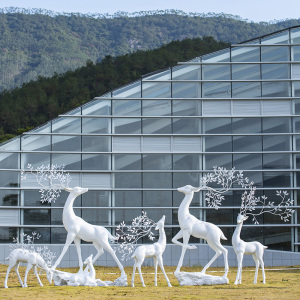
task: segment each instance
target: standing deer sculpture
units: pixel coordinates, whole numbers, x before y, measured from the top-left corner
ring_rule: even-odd
[[[255,241],[251,242],[246,242],[240,239],[240,235],[242,226],[244,221],[248,219],[248,217],[238,213],[237,222],[237,226],[232,237],[232,244],[237,257],[238,265],[238,269],[236,279],[234,284],[241,284],[242,278],[242,266],[243,258],[244,254],[248,255],[252,255],[254,262],[255,260],[256,267],[254,281],[253,283],[256,284],[258,275],[259,264],[261,265],[263,278],[263,283],[266,284],[265,277],[264,264],[263,259],[264,249],[269,248],[263,245],[259,242]]]
[[[141,271],[141,266],[145,258],[153,257],[154,261],[155,273],[155,286],[157,286],[157,265],[159,265],[164,275],[166,280],[169,287],[173,287],[172,286],[168,278],[164,269],[162,255],[165,250],[166,246],[166,237],[164,229],[165,216],[163,216],[157,223],[155,230],[159,230],[159,240],[155,243],[151,245],[142,245],[137,248],[132,256],[135,260],[133,268],[132,280],[131,283],[134,288],[134,280],[136,268],[138,268],[139,273],[143,288],[145,285]]]
[[[197,249],[196,245],[188,245],[189,240],[190,236],[192,236],[206,240],[208,244],[216,253],[214,256],[204,268],[200,273],[205,274],[205,272],[216,259],[223,253],[224,258],[225,272],[226,273],[222,276],[226,278],[229,270],[228,263],[228,250],[222,246],[220,239],[227,240],[220,228],[215,225],[211,223],[199,220],[197,218],[190,214],[189,209],[190,204],[193,198],[195,192],[199,192],[200,188],[197,188],[190,185],[186,185],[186,186],[176,189],[180,192],[184,193],[185,196],[181,203],[179,207],[178,214],[178,219],[180,227],[180,231],[173,237],[172,242],[182,247],[182,250],[179,262],[175,272],[180,272],[180,268],[182,267],[184,256],[187,249]],[[183,244],[177,240],[183,238]]]
[[[64,206],[63,213],[63,222],[64,226],[67,231],[67,236],[65,244],[61,253],[57,260],[51,269],[56,269],[67,250],[72,242],[75,244],[77,251],[79,261],[79,265],[80,269],[79,272],[83,272],[83,263],[82,261],[80,244],[81,240],[92,243],[98,252],[93,259],[92,264],[97,260],[97,258],[103,254],[105,250],[110,253],[113,258],[121,271],[121,276],[126,276],[124,269],[122,265],[118,259],[114,251],[110,245],[108,240],[114,241],[113,240],[117,239],[111,235],[107,229],[102,226],[92,225],[88,223],[81,218],[75,215],[73,208],[73,204],[76,197],[88,191],[88,188],[75,187],[73,188],[66,188],[64,189],[70,193]]]
[[[15,271],[17,274],[20,283],[22,287],[27,287],[27,278],[29,271],[33,268],[38,281],[41,287],[43,285],[38,274],[37,267],[43,268],[46,272],[48,281],[51,285],[53,275],[52,271],[44,260],[41,255],[35,252],[25,249],[18,248],[14,249],[6,259],[9,261],[9,265],[7,271],[4,283],[4,287],[8,289],[7,283],[9,274],[12,268],[15,267]],[[22,281],[18,270],[20,262],[27,263],[27,267],[25,272],[24,283]]]

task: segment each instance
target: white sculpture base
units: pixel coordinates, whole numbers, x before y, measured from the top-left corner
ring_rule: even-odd
[[[70,273],[57,270],[53,270],[53,281],[55,286],[62,286],[66,285],[73,286],[121,286],[127,286],[127,275],[119,277],[114,281],[103,281],[99,279],[91,280],[85,280],[85,274],[83,273]]]
[[[228,278],[223,277],[219,276],[215,276],[211,275],[203,274],[199,272],[175,272],[174,274],[178,281],[181,286],[203,285],[213,285],[228,284],[229,282]]]

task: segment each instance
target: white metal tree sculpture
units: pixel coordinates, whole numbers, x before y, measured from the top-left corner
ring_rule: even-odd
[[[41,197],[41,202],[43,203],[47,202],[48,203],[56,202],[54,201],[60,196],[62,189],[68,187],[70,182],[71,182],[71,178],[70,174],[64,171],[65,165],[49,164],[45,166],[43,164],[35,169],[31,164],[28,163],[27,170],[22,170],[21,175],[21,180],[26,180],[29,174],[35,176],[37,182],[42,188],[40,189]]]
[[[257,282],[258,271],[259,265],[261,265],[264,285],[266,283],[263,258],[264,251],[267,247],[256,241],[252,242],[246,242],[241,239],[240,235],[243,223],[250,215],[255,224],[259,224],[257,216],[267,213],[279,216],[285,222],[289,221],[290,218],[294,211],[291,207],[294,201],[288,198],[288,194],[287,191],[277,191],[276,194],[279,198],[279,202],[276,206],[274,202],[268,201],[266,196],[257,197],[255,194],[256,189],[251,181],[250,189],[245,191],[242,196],[240,212],[237,218],[237,226],[232,237],[232,245],[237,256],[238,268],[235,284],[241,284],[242,278],[242,263],[244,254],[251,254],[255,262],[256,266],[254,281],[255,285]]]
[[[131,259],[131,255],[134,251],[137,245],[137,243],[141,238],[146,237],[152,241],[155,239],[153,232],[151,231],[157,224],[152,220],[148,217],[146,212],[142,211],[142,215],[139,216],[133,219],[132,224],[127,226],[124,221],[116,228],[116,241],[120,241],[122,243],[118,245],[117,250],[121,255],[121,260],[127,260]]]

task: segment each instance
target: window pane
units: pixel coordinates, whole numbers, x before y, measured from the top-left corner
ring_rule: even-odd
[[[167,134],[171,133],[171,119],[167,118],[147,118],[143,119],[143,133],[148,134]]]
[[[262,155],[260,154],[234,154],[233,157],[233,167],[237,169],[238,170],[261,170],[262,168]]]
[[[0,171],[0,186],[3,187],[19,187],[19,172],[7,171]]]
[[[272,187],[277,188],[286,187],[290,187],[291,185],[291,180],[292,178],[291,173],[287,172],[264,172],[263,175],[263,183],[264,187]]]
[[[41,208],[43,208],[47,206],[50,206],[50,204],[41,202],[41,195],[39,191],[40,190],[25,190],[23,191],[22,192],[23,198],[21,202],[25,203],[24,204],[24,206],[41,206]]]
[[[106,154],[83,154],[82,157],[82,169],[85,170],[109,170],[110,168],[110,155]]]
[[[171,101],[169,100],[143,100],[142,103],[142,114],[145,116],[167,116],[171,115]]]
[[[113,159],[114,157],[114,169],[117,170],[140,170],[141,168],[141,155],[127,154],[114,154]]]
[[[236,82],[232,83],[232,97],[235,98],[256,98],[261,96],[261,83],[259,82]]]
[[[67,230],[66,232],[65,228],[51,228],[51,243],[54,244],[65,244],[66,239],[67,235]]]
[[[114,133],[117,134],[136,134],[141,133],[141,119],[139,118],[123,118],[117,119],[117,118],[113,120]]]
[[[51,136],[45,135],[40,136],[38,135],[25,135],[21,137],[21,149],[23,150],[42,151],[47,151],[51,150]]]
[[[55,133],[80,133],[81,131],[81,119],[79,118],[62,117],[52,121],[52,132]]]
[[[107,209],[100,209],[102,208],[96,209],[89,209],[85,208],[87,209],[82,209],[82,217],[85,221],[94,225],[98,225],[102,226],[109,225],[111,224],[110,219],[111,221],[111,210]]]
[[[265,97],[287,97],[291,96],[290,82],[263,82],[262,85],[262,96]]]
[[[232,141],[230,136],[207,136],[203,139],[205,139],[205,151],[208,152],[231,152],[232,150]]]
[[[232,131],[234,134],[251,133],[261,133],[261,118],[232,118]]]
[[[287,133],[291,132],[291,127],[290,118],[281,118],[276,117],[272,118],[263,118],[262,121],[263,129],[263,133]]]
[[[113,115],[138,116],[142,115],[141,114],[141,100],[113,100]]]
[[[205,133],[208,134],[216,134],[221,133],[230,134],[231,132],[231,119],[229,118],[207,118],[205,119],[204,120],[204,125]]]
[[[171,207],[172,205],[172,192],[170,191],[144,191],[143,194],[143,206],[146,207]],[[158,220],[161,218],[162,214],[161,212],[161,215],[153,216],[154,220]],[[147,214],[148,216],[148,211]]]
[[[95,191],[91,190],[86,193],[82,194],[82,204],[81,202],[82,207],[109,207],[110,205],[110,192],[108,191]]]
[[[83,136],[82,139],[82,151],[89,152],[107,152],[111,151],[111,138],[106,136]]]
[[[79,136],[53,136],[52,139],[52,150],[55,151],[71,151],[69,152],[81,151],[81,137]]]
[[[173,173],[173,187],[176,188],[187,185],[191,185],[196,187],[200,185],[199,173]],[[193,204],[195,204],[195,202],[193,199]]]
[[[151,154],[147,155],[143,155],[143,169],[146,170],[171,170],[172,168],[172,158],[170,154]]]
[[[220,154],[216,155],[204,155],[204,170],[212,170],[215,166],[219,167],[223,167],[229,169],[233,168],[232,167],[232,155],[224,154]]]
[[[111,113],[111,101],[109,100],[93,100],[95,101],[91,101],[83,106],[82,109],[82,114],[85,115],[110,115]]]
[[[50,244],[50,228],[43,228],[34,227],[30,228],[24,228],[24,233],[28,235],[32,235],[32,232],[36,232],[41,235],[40,239],[38,241],[39,244]]]
[[[50,225],[50,210],[48,209],[25,209],[24,212],[24,225]]]
[[[50,154],[46,153],[45,154],[41,153],[22,153],[21,156],[21,160],[22,164],[21,168],[27,168],[28,164],[31,164],[34,168],[38,167],[42,165],[46,166],[50,164]]]
[[[176,116],[201,116],[201,101],[199,100],[183,100],[185,101],[179,100],[173,100],[173,115]]]
[[[291,149],[291,140],[289,136],[263,136],[263,150],[266,151],[290,151]]]
[[[17,232],[18,230],[19,229],[10,227],[11,228],[0,227],[0,243],[11,243],[13,240],[13,238],[16,238],[18,233]]]
[[[65,170],[80,170],[81,168],[81,155],[79,154],[59,154],[53,153],[52,156],[52,164],[63,165],[65,165]]]
[[[172,97],[175,98],[197,98],[201,97],[201,83],[188,82],[180,83],[173,82],[172,87]]]
[[[142,94],[143,98],[170,98],[171,96],[171,83],[166,83],[160,82],[154,83],[146,82],[142,82]]]
[[[19,202],[19,191],[13,190],[1,190],[0,193],[0,206],[17,206]]]
[[[201,155],[197,154],[184,154],[178,155],[180,154],[176,155],[173,155],[173,169],[176,170],[199,170],[201,169],[200,165]]]
[[[261,136],[233,136],[233,151],[236,152],[242,152],[255,151],[253,152],[261,151],[262,149],[262,140]]]
[[[291,158],[289,154],[263,154],[263,165],[264,169],[289,169],[291,166]]]
[[[172,174],[170,173],[144,173],[143,176],[143,187],[146,188],[172,188]]]
[[[141,174],[139,173],[117,173],[113,176],[115,176],[115,187],[118,188],[141,188]]]
[[[185,118],[175,119],[174,117],[173,122],[173,133],[178,134],[184,133],[187,134],[196,134],[201,133],[201,121],[200,119],[190,118]]]
[[[111,119],[107,118],[83,118],[82,121],[82,132],[85,133],[101,133],[105,134],[107,133],[111,133]]]
[[[216,82],[205,83],[207,82],[203,83],[203,98],[230,98],[231,96],[231,84],[226,82],[222,83]]]
[[[0,153],[0,168],[3,169],[19,169],[20,167],[20,154],[18,153]]]
[[[234,62],[256,62],[260,61],[260,47],[236,47],[231,49],[231,60]]]

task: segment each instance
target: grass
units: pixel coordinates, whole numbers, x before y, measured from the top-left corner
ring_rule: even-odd
[[[64,286],[58,287],[49,284],[45,275],[39,275],[45,287],[40,287],[31,269],[28,278],[28,288],[21,288],[16,273],[12,270],[8,279],[8,289],[3,288],[7,265],[0,265],[0,299],[93,299],[180,299],[281,299],[300,299],[300,266],[290,267],[286,267],[266,268],[266,285],[262,284],[262,277],[260,269],[258,280],[258,284],[253,285],[254,273],[254,267],[243,268],[243,280],[241,285],[234,285],[237,268],[231,268],[228,275],[229,281],[229,285],[201,286],[179,286],[178,282],[173,273],[176,267],[165,267],[168,276],[173,287],[169,288],[162,273],[158,273],[158,287],[154,287],[154,267],[142,267],[143,277],[147,287],[143,288],[138,274],[136,274],[135,281],[135,288],[129,287],[72,287]],[[102,267],[95,267],[97,275],[96,278],[103,280],[114,280],[121,275],[118,268]],[[209,274],[223,276],[223,269],[217,268],[210,268]],[[190,268],[182,268],[182,271],[195,272],[200,271],[201,267],[194,267]],[[126,267],[125,270],[128,277],[128,283],[130,284],[132,272],[132,268]],[[23,281],[24,276],[25,267],[20,267],[20,274]],[[77,272],[78,269],[72,268],[62,270],[70,272]]]

